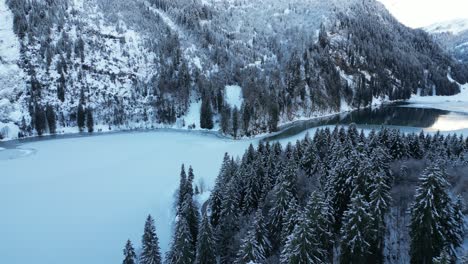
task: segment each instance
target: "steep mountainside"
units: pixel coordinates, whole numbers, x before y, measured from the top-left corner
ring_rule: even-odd
[[[466,63],[468,62],[468,19],[459,19],[457,20],[449,21],[442,23],[438,23],[425,28],[424,29],[429,33],[433,35],[438,42],[445,47],[454,55],[456,59]]]
[[[366,106],[384,100],[407,99],[412,93],[444,95],[458,93],[459,86],[449,80],[450,76],[461,84],[467,82],[468,71],[448,55],[423,30],[412,30],[398,23],[382,5],[374,0],[330,1],[308,0],[281,1],[213,0],[132,0],[1,0],[2,23],[1,33],[4,40],[0,44],[1,67],[0,77],[16,85],[0,85],[0,108],[5,109],[0,116],[0,137],[10,138],[48,133],[158,127],[198,128],[219,129],[224,133],[238,137],[276,130],[278,125],[290,121]],[[226,99],[226,87],[241,86],[243,99],[240,109]]]

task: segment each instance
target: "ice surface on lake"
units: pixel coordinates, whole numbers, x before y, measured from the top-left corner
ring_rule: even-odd
[[[129,237],[139,248],[145,219],[149,213],[154,216],[162,250],[167,251],[172,230],[173,212],[173,196],[178,186],[181,163],[194,166],[196,184],[202,177],[207,186],[212,186],[221,164],[225,152],[235,155],[241,155],[252,141],[234,141],[207,134],[192,132],[158,131],[151,132],[113,134],[91,137],[57,139],[40,141],[21,145],[21,149],[36,149],[36,153],[15,159],[0,158],[0,210],[2,214],[0,221],[0,255],[3,263],[26,264],[92,264],[121,263],[124,243]],[[15,150],[5,149],[1,153],[7,153]],[[200,200],[207,199],[203,195]]]

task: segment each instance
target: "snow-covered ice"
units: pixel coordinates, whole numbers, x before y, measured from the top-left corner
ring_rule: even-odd
[[[241,155],[251,142],[256,144],[257,140],[246,140],[236,141],[222,138],[212,134],[200,132],[181,132],[160,130],[152,132],[124,133],[109,134],[98,136],[44,140],[21,145],[21,150],[16,149],[0,151],[0,210],[2,214],[0,221],[0,255],[3,263],[28,264],[45,264],[120,263],[122,259],[121,254],[125,241],[129,238],[139,247],[146,215],[150,213],[154,216],[162,250],[167,251],[171,231],[173,197],[179,182],[180,167],[182,163],[194,166],[196,184],[201,177],[208,187],[212,186],[221,164],[225,152],[235,155]],[[19,155],[12,152],[36,150],[37,152]],[[206,191],[198,200],[205,201],[208,195]]]

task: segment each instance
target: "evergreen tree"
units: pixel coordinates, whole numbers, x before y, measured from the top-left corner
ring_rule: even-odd
[[[190,165],[188,172],[186,188],[186,192],[185,196],[184,201],[181,217],[184,217],[187,221],[191,234],[192,239],[193,239],[192,243],[195,251],[198,234],[198,229],[200,224],[200,220],[199,209],[193,198],[194,193],[193,186],[194,176],[193,169]]]
[[[220,121],[221,131],[225,134],[227,134],[228,133],[230,129],[231,115],[231,109],[229,105],[226,105],[222,108]]]
[[[266,226],[264,221],[263,216],[261,211],[257,211],[253,222],[246,236],[241,243],[241,247],[238,253],[238,257],[236,263],[242,264],[251,263],[262,263],[264,262],[269,251],[271,246],[267,234]]]
[[[298,223],[294,229],[293,233],[289,236],[285,245],[281,253],[280,263],[285,264],[301,264],[306,263],[310,264],[319,263],[323,263],[325,258],[326,253],[321,247],[322,241],[318,241],[318,237],[315,236],[314,231],[315,227],[313,226],[304,212],[301,212],[298,217]]]
[[[291,182],[284,171],[278,179],[277,183],[273,190],[273,195],[271,203],[272,207],[269,212],[270,226],[270,231],[272,235],[272,242],[274,248],[279,248],[281,241],[281,237],[278,237],[281,235],[284,223],[287,219],[287,215],[290,201],[294,198],[293,192],[292,191],[293,187]]]
[[[203,98],[200,112],[200,127],[203,129],[213,129],[214,124],[213,123],[213,114],[210,99],[208,98]]]
[[[49,129],[49,133],[51,134],[55,134],[56,132],[56,118],[54,110],[52,106],[51,105],[47,105],[46,108],[46,116]]]
[[[318,246],[321,253],[323,250],[323,262],[333,262],[333,247],[334,243],[333,226],[333,214],[332,209],[328,200],[326,200],[325,196],[319,192],[315,191],[310,197],[305,209],[306,216],[311,226],[314,236],[320,243]]]
[[[145,225],[144,232],[142,239],[142,251],[140,257],[140,264],[158,264],[162,263],[158,237],[157,236],[153,218],[152,218],[150,214],[147,218]]]
[[[416,191],[415,200],[411,210],[410,237],[411,241],[410,246],[410,251],[411,263],[432,263],[433,258],[439,256],[446,245],[449,243],[447,235],[448,230],[454,228],[452,220],[454,216],[448,191],[448,184],[445,178],[445,173],[436,162],[426,169],[420,179],[420,184]]]
[[[57,96],[60,101],[63,102],[65,101],[65,96],[66,82],[65,77],[63,72],[62,71],[60,77],[59,82],[57,88]]]
[[[343,220],[343,225],[341,231],[341,235],[342,239],[341,244],[341,250],[340,263],[346,264],[361,263],[370,263],[370,249],[374,232],[372,229],[372,224],[373,220],[370,211],[369,203],[365,202],[365,197],[359,193],[355,193],[351,199],[351,203],[349,209],[344,213]]]
[[[94,130],[94,120],[93,116],[92,109],[88,107],[86,111],[86,125],[89,133],[92,133]]]
[[[209,219],[206,215],[204,215],[202,221],[199,232],[197,242],[196,260],[195,261],[196,264],[216,264],[216,253],[214,237]]]
[[[124,255],[124,257],[123,264],[135,264],[137,263],[135,250],[134,249],[130,240],[127,240],[127,242],[123,251]]]
[[[46,131],[47,125],[46,113],[45,113],[43,108],[37,104],[36,105],[34,111],[34,125],[38,135],[41,136]]]
[[[78,105],[77,112],[77,124],[79,128],[80,132],[84,130],[83,129],[85,125],[85,119],[86,114],[85,113],[84,107],[81,103]]]
[[[232,126],[233,134],[234,138],[237,138],[238,134],[239,124],[239,111],[237,107],[234,107],[232,115]]]
[[[185,218],[180,218],[177,223],[175,232],[170,252],[168,253],[167,263],[172,264],[182,264],[193,263],[195,260],[195,255],[196,253],[193,246],[193,239],[190,230],[189,225]]]
[[[180,214],[182,209],[182,205],[184,201],[185,195],[187,191],[186,189],[187,181],[187,177],[184,164],[182,164],[181,169],[180,176],[180,180],[178,193],[177,200],[177,213]]]
[[[373,220],[372,228],[375,232],[373,240],[370,251],[372,255],[373,263],[384,263],[384,243],[386,227],[385,222],[385,217],[389,210],[391,201],[390,190],[387,179],[384,173],[380,171],[374,178],[372,183],[369,187],[371,191],[370,196],[370,207]]]

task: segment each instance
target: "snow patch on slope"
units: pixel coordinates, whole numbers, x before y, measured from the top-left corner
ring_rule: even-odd
[[[225,87],[225,97],[226,103],[232,107],[232,108],[236,107],[239,109],[241,108],[243,101],[242,89],[240,86],[236,85],[228,85],[226,86]]]

